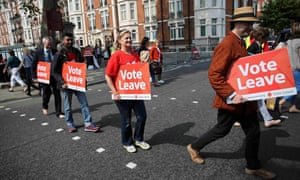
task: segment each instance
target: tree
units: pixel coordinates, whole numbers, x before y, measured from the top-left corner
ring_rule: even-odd
[[[287,28],[291,28],[293,24],[300,21],[300,10],[299,12],[300,6],[300,0],[272,0],[265,6],[263,12],[262,10],[263,15],[259,18],[261,21],[261,26],[266,27],[273,29],[275,33],[279,33],[282,29]]]

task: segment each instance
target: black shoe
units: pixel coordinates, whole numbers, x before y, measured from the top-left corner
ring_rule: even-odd
[[[26,95],[31,97],[32,95],[28,93]]]

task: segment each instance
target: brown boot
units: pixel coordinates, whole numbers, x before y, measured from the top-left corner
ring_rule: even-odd
[[[274,179],[276,176],[277,175],[271,172],[261,168],[262,169],[253,170],[249,170],[251,169],[246,168],[245,171],[246,174],[252,175],[256,175],[264,179]]]
[[[187,147],[187,151],[188,151],[191,157],[192,161],[196,162],[195,163],[202,164],[206,161],[203,160],[205,159],[203,158],[199,155],[199,152],[198,152],[191,147],[191,145],[190,143]]]

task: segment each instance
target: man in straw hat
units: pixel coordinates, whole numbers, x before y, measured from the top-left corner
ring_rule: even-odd
[[[245,170],[246,174],[252,174],[257,175],[265,179],[271,179],[277,176],[273,173],[262,169],[258,156],[260,132],[259,124],[257,116],[257,101],[251,101],[247,102],[241,95],[237,94],[233,88],[227,83],[227,76],[234,62],[240,58],[248,55],[242,38],[247,37],[252,29],[253,23],[259,20],[254,16],[253,7],[242,7],[234,10],[234,14],[232,18],[233,29],[222,41],[215,49],[211,64],[208,71],[208,77],[211,84],[216,93],[213,104],[213,107],[218,108],[217,123],[214,127],[204,134],[194,142],[188,145],[187,148],[192,160],[196,163],[203,164],[205,160],[201,157],[199,152],[208,144],[218,139],[223,137],[229,133],[233,125],[237,121],[239,121],[246,136],[246,141],[245,158],[247,163]]]

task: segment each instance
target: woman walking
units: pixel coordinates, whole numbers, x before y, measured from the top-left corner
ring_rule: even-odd
[[[132,51],[132,47],[131,34],[129,30],[124,30],[120,32],[115,44],[116,46],[116,51],[111,57],[108,62],[106,69],[105,77],[108,85],[111,90],[114,99],[121,116],[121,130],[122,142],[123,146],[128,152],[132,153],[136,152],[136,146],[137,146],[144,150],[148,150],[152,147],[144,141],[144,129],[147,115],[145,106],[143,100],[121,100],[118,92],[115,86],[115,81],[119,71],[121,65],[133,64],[140,63],[140,59],[138,55]],[[133,135],[132,130],[131,123],[132,109],[136,116],[137,120],[135,126],[135,131]]]

